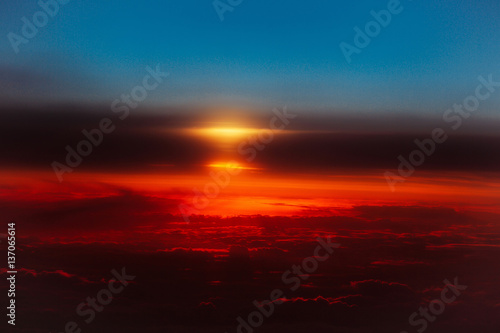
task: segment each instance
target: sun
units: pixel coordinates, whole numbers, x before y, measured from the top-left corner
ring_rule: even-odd
[[[234,126],[216,126],[214,127],[209,127],[193,128],[187,129],[187,133],[190,135],[202,138],[202,139],[212,143],[221,152],[230,152],[235,151],[239,143],[244,141],[251,136],[257,134],[259,130],[254,128]]]
[[[240,163],[233,161],[229,161],[231,162],[214,162],[207,165],[208,167],[213,168],[222,168],[228,170],[263,170],[260,168],[252,167],[244,165]]]
[[[219,140],[220,139],[224,139],[222,140],[228,139],[232,140],[233,139],[241,139],[245,137],[256,133],[258,131],[252,128],[234,127],[213,127],[209,128],[205,128],[197,129],[196,132],[200,135]]]

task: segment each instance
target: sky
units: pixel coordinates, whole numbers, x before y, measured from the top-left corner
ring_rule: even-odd
[[[0,251],[6,251],[5,224],[16,224],[17,325],[1,332],[41,333],[71,331],[72,322],[83,332],[208,333],[301,332],[376,333],[381,332],[498,333],[500,222],[500,37],[499,2],[491,0],[463,1],[401,1],[401,12],[367,46],[347,60],[339,46],[354,43],[355,30],[373,20],[371,11],[387,10],[393,1],[280,1],[244,0],[220,18],[211,0],[129,1],[70,0],[16,53],[9,40],[40,8],[36,1],[0,2],[0,151]],[[274,312],[254,329],[241,327],[263,308],[257,305],[279,288],[284,295],[272,301]],[[104,303],[103,295],[116,280],[111,271],[126,271],[133,279]],[[456,295],[439,314],[423,320],[422,311],[437,306],[445,293]],[[328,240],[340,244],[328,258],[319,255],[316,247]],[[88,296],[103,300],[104,311],[94,308]],[[11,274],[0,264],[0,280]],[[148,95],[130,100],[142,88]],[[0,307],[5,308],[9,298],[1,296]],[[0,283],[0,295],[7,295],[7,287]]]
[[[142,79],[145,67],[159,64],[171,74],[168,84],[161,87],[147,102],[165,105],[189,105],[210,102],[224,103],[243,102],[259,106],[287,105],[330,112],[338,110],[368,110],[373,111],[396,110],[404,112],[440,112],[472,90],[479,75],[497,74],[499,65],[500,37],[493,32],[500,28],[496,15],[500,5],[495,1],[461,1],[420,2],[402,1],[402,13],[393,16],[391,23],[359,54],[354,54],[349,65],[338,46],[342,42],[353,44],[355,26],[364,27],[372,18],[370,11],[387,9],[387,1],[360,1],[355,4],[333,1],[288,1],[286,5],[260,0],[244,2],[224,14],[224,21],[220,20],[212,2],[196,0],[178,1],[152,1],[143,7],[132,1],[73,1],[61,6],[58,14],[48,22],[28,44],[22,44],[17,55],[5,36],[0,45],[0,69],[3,73],[3,91],[13,103],[19,102],[58,101],[109,102]],[[1,3],[1,35],[20,32],[23,16],[31,17],[39,8],[35,1]],[[23,78],[12,84],[8,78],[14,75]],[[496,113],[490,104],[483,113]]]

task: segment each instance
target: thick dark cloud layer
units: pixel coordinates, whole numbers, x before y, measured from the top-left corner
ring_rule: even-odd
[[[50,164],[54,161],[64,162],[67,145],[74,147],[85,138],[80,131],[96,128],[102,118],[109,117],[116,126],[115,132],[105,135],[102,145],[93,149],[92,155],[85,159],[80,168],[99,170],[151,170],[151,165],[171,164],[182,170],[202,164],[218,153],[217,148],[202,138],[179,134],[171,130],[192,127],[206,126],[208,122],[201,122],[203,111],[184,109],[131,110],[130,116],[123,121],[107,107],[91,107],[85,108],[68,105],[35,109],[6,109],[0,112],[0,151],[3,167],[51,169]],[[389,115],[341,115],[329,117],[316,113],[302,112],[287,129],[307,132],[278,136],[258,156],[258,162],[274,171],[313,171],[318,172],[336,169],[370,169],[374,168],[395,169],[399,163],[397,158],[400,154],[406,158],[416,149],[415,139],[427,139],[434,128],[446,126],[437,118],[420,118]],[[500,147],[500,138],[496,132],[498,121],[471,118],[470,122],[464,125],[462,130],[455,132],[445,128],[450,137],[444,144],[437,145],[435,153],[418,168],[475,171],[498,171],[500,163],[498,152]],[[270,116],[258,111],[254,116],[253,125],[267,129]],[[234,147],[234,157],[243,161],[245,157],[237,153],[237,142]]]

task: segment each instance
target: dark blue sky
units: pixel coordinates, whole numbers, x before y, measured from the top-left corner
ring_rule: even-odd
[[[10,32],[20,34],[23,15],[30,19],[39,8],[36,1],[23,0],[0,4],[1,15],[0,84],[4,100],[13,102],[42,100],[108,102],[140,83],[145,73],[145,67],[159,65],[171,74],[165,83],[151,95],[147,102],[171,105],[213,102],[231,102],[261,105],[287,105],[305,108],[339,110],[389,110],[441,112],[451,104],[460,101],[476,87],[478,76],[492,74],[500,80],[500,5],[496,0],[461,1],[401,1],[404,10],[359,54],[354,54],[349,65],[338,46],[342,42],[353,43],[355,26],[363,27],[371,19],[370,12],[387,8],[387,1],[329,1],[325,0],[273,2],[261,0],[245,0],[231,12],[225,12],[225,20],[221,22],[210,0],[128,1],[73,0],[61,7],[58,14],[47,23],[29,43],[20,45],[18,55],[14,51],[6,35]],[[500,100],[498,96],[489,101],[489,113]]]

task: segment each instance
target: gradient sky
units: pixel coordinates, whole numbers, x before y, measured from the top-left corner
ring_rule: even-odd
[[[221,22],[210,0],[72,0],[16,55],[6,37],[9,32],[19,33],[22,17],[38,12],[37,0],[0,2],[0,209],[4,222],[15,221],[18,277],[16,333],[61,332],[72,320],[82,325],[82,332],[211,333],[238,332],[238,317],[246,317],[277,288],[286,290],[274,315],[255,332],[321,333],[414,332],[411,314],[428,305],[453,283],[468,286],[425,333],[498,333],[500,222],[500,88],[469,119],[443,120],[444,111],[474,93],[481,75],[500,82],[500,2],[496,0],[458,1],[402,1],[405,10],[348,64],[338,45],[353,42],[355,25],[363,27],[371,18],[370,11],[386,9],[387,1],[279,1],[245,0]],[[123,268],[137,278],[101,312],[88,328],[76,308],[106,288],[111,270]],[[171,74],[139,107],[115,112],[110,103],[143,82],[147,65]],[[294,278],[304,280],[301,288],[293,291],[282,275],[294,266],[316,257],[317,236],[342,243],[327,262]],[[446,142],[434,138],[435,128],[446,135]],[[114,126],[112,132],[103,129],[103,121]],[[6,279],[7,269],[0,267],[0,279]],[[7,306],[7,297],[0,298],[0,307]]]
[[[148,101],[171,105],[231,101],[270,105],[284,105],[320,109],[348,109],[420,111],[441,112],[455,102],[459,102],[475,88],[477,75],[497,74],[500,63],[499,2],[494,0],[464,1],[458,2],[449,0],[436,2],[402,1],[404,9],[378,37],[348,64],[340,51],[339,42],[353,43],[354,26],[364,26],[371,18],[370,11],[385,9],[388,1],[359,1],[355,3],[332,1],[288,1],[284,4],[260,0],[245,1],[227,14],[221,23],[210,0],[150,1],[146,6],[133,1],[71,1],[26,45],[21,45],[19,54],[15,54],[6,36],[10,32],[20,33],[22,16],[31,17],[39,8],[35,1],[21,1],[0,3],[0,34],[4,36],[0,45],[0,84],[5,100],[11,102],[44,100],[111,101],[141,81],[146,67],[158,64],[171,73],[168,83],[156,91]],[[492,100],[482,111],[489,113],[497,102]]]

